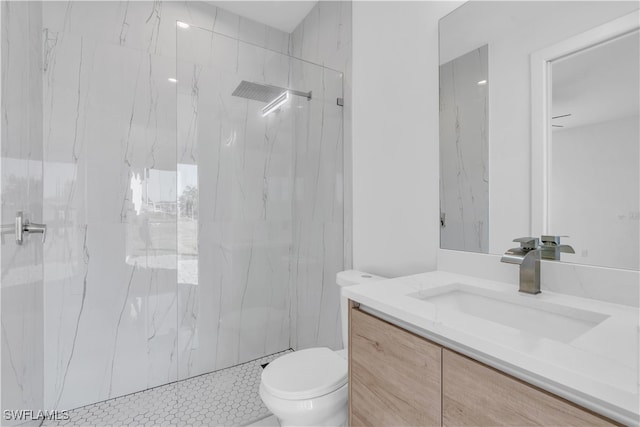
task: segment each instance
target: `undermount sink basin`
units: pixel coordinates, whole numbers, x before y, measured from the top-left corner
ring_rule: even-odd
[[[573,308],[547,301],[536,300],[536,296],[521,295],[514,289],[514,295],[506,294],[463,284],[456,283],[407,295],[435,305],[438,310],[455,311],[496,323],[542,337],[565,343],[571,342],[576,338],[585,333],[609,317],[605,314]]]

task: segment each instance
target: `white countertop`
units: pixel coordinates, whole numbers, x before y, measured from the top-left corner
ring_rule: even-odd
[[[427,273],[342,288],[343,295],[361,304],[361,308],[395,324],[592,410],[626,425],[640,425],[640,369],[640,314],[637,308],[549,292],[533,295],[519,293],[516,286],[447,272],[436,271]],[[549,339],[453,310],[436,309],[436,305],[408,295],[431,290],[450,284],[462,284],[501,294],[511,299],[516,298],[526,304],[528,300],[545,301],[571,308],[605,314],[608,318],[569,342],[562,342]]]

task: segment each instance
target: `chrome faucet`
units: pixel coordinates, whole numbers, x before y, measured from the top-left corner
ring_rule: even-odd
[[[520,265],[520,270],[519,291],[524,293],[535,294],[540,293],[540,268],[541,250],[539,246],[539,239],[531,237],[523,237],[512,240],[520,243],[520,247],[507,250],[500,260],[502,262]]]
[[[568,245],[561,245],[560,240],[561,236],[542,235],[542,246],[538,238],[530,237],[525,237],[514,239],[514,242],[520,242],[520,247],[507,250],[500,260],[502,262],[520,265],[520,270],[519,291],[524,293],[535,294],[540,293],[540,259],[555,260],[560,260],[560,252],[571,253],[575,253],[572,247]]]

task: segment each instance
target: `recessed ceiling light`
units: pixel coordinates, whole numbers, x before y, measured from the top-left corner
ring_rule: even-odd
[[[481,80],[480,82],[479,80],[477,84],[480,85],[485,85],[487,84],[487,80]]]
[[[177,79],[173,78],[168,78],[168,81],[172,83],[176,83],[177,81]]]
[[[190,25],[186,23],[181,21],[177,21],[176,24],[179,28],[183,29],[187,29],[190,28]]]

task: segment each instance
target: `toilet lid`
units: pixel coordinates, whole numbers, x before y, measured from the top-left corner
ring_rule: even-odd
[[[272,395],[283,399],[294,400],[309,399],[327,394],[343,386],[347,381],[347,361],[327,347],[307,349],[290,353],[273,361],[263,370],[261,379],[263,387]]]

